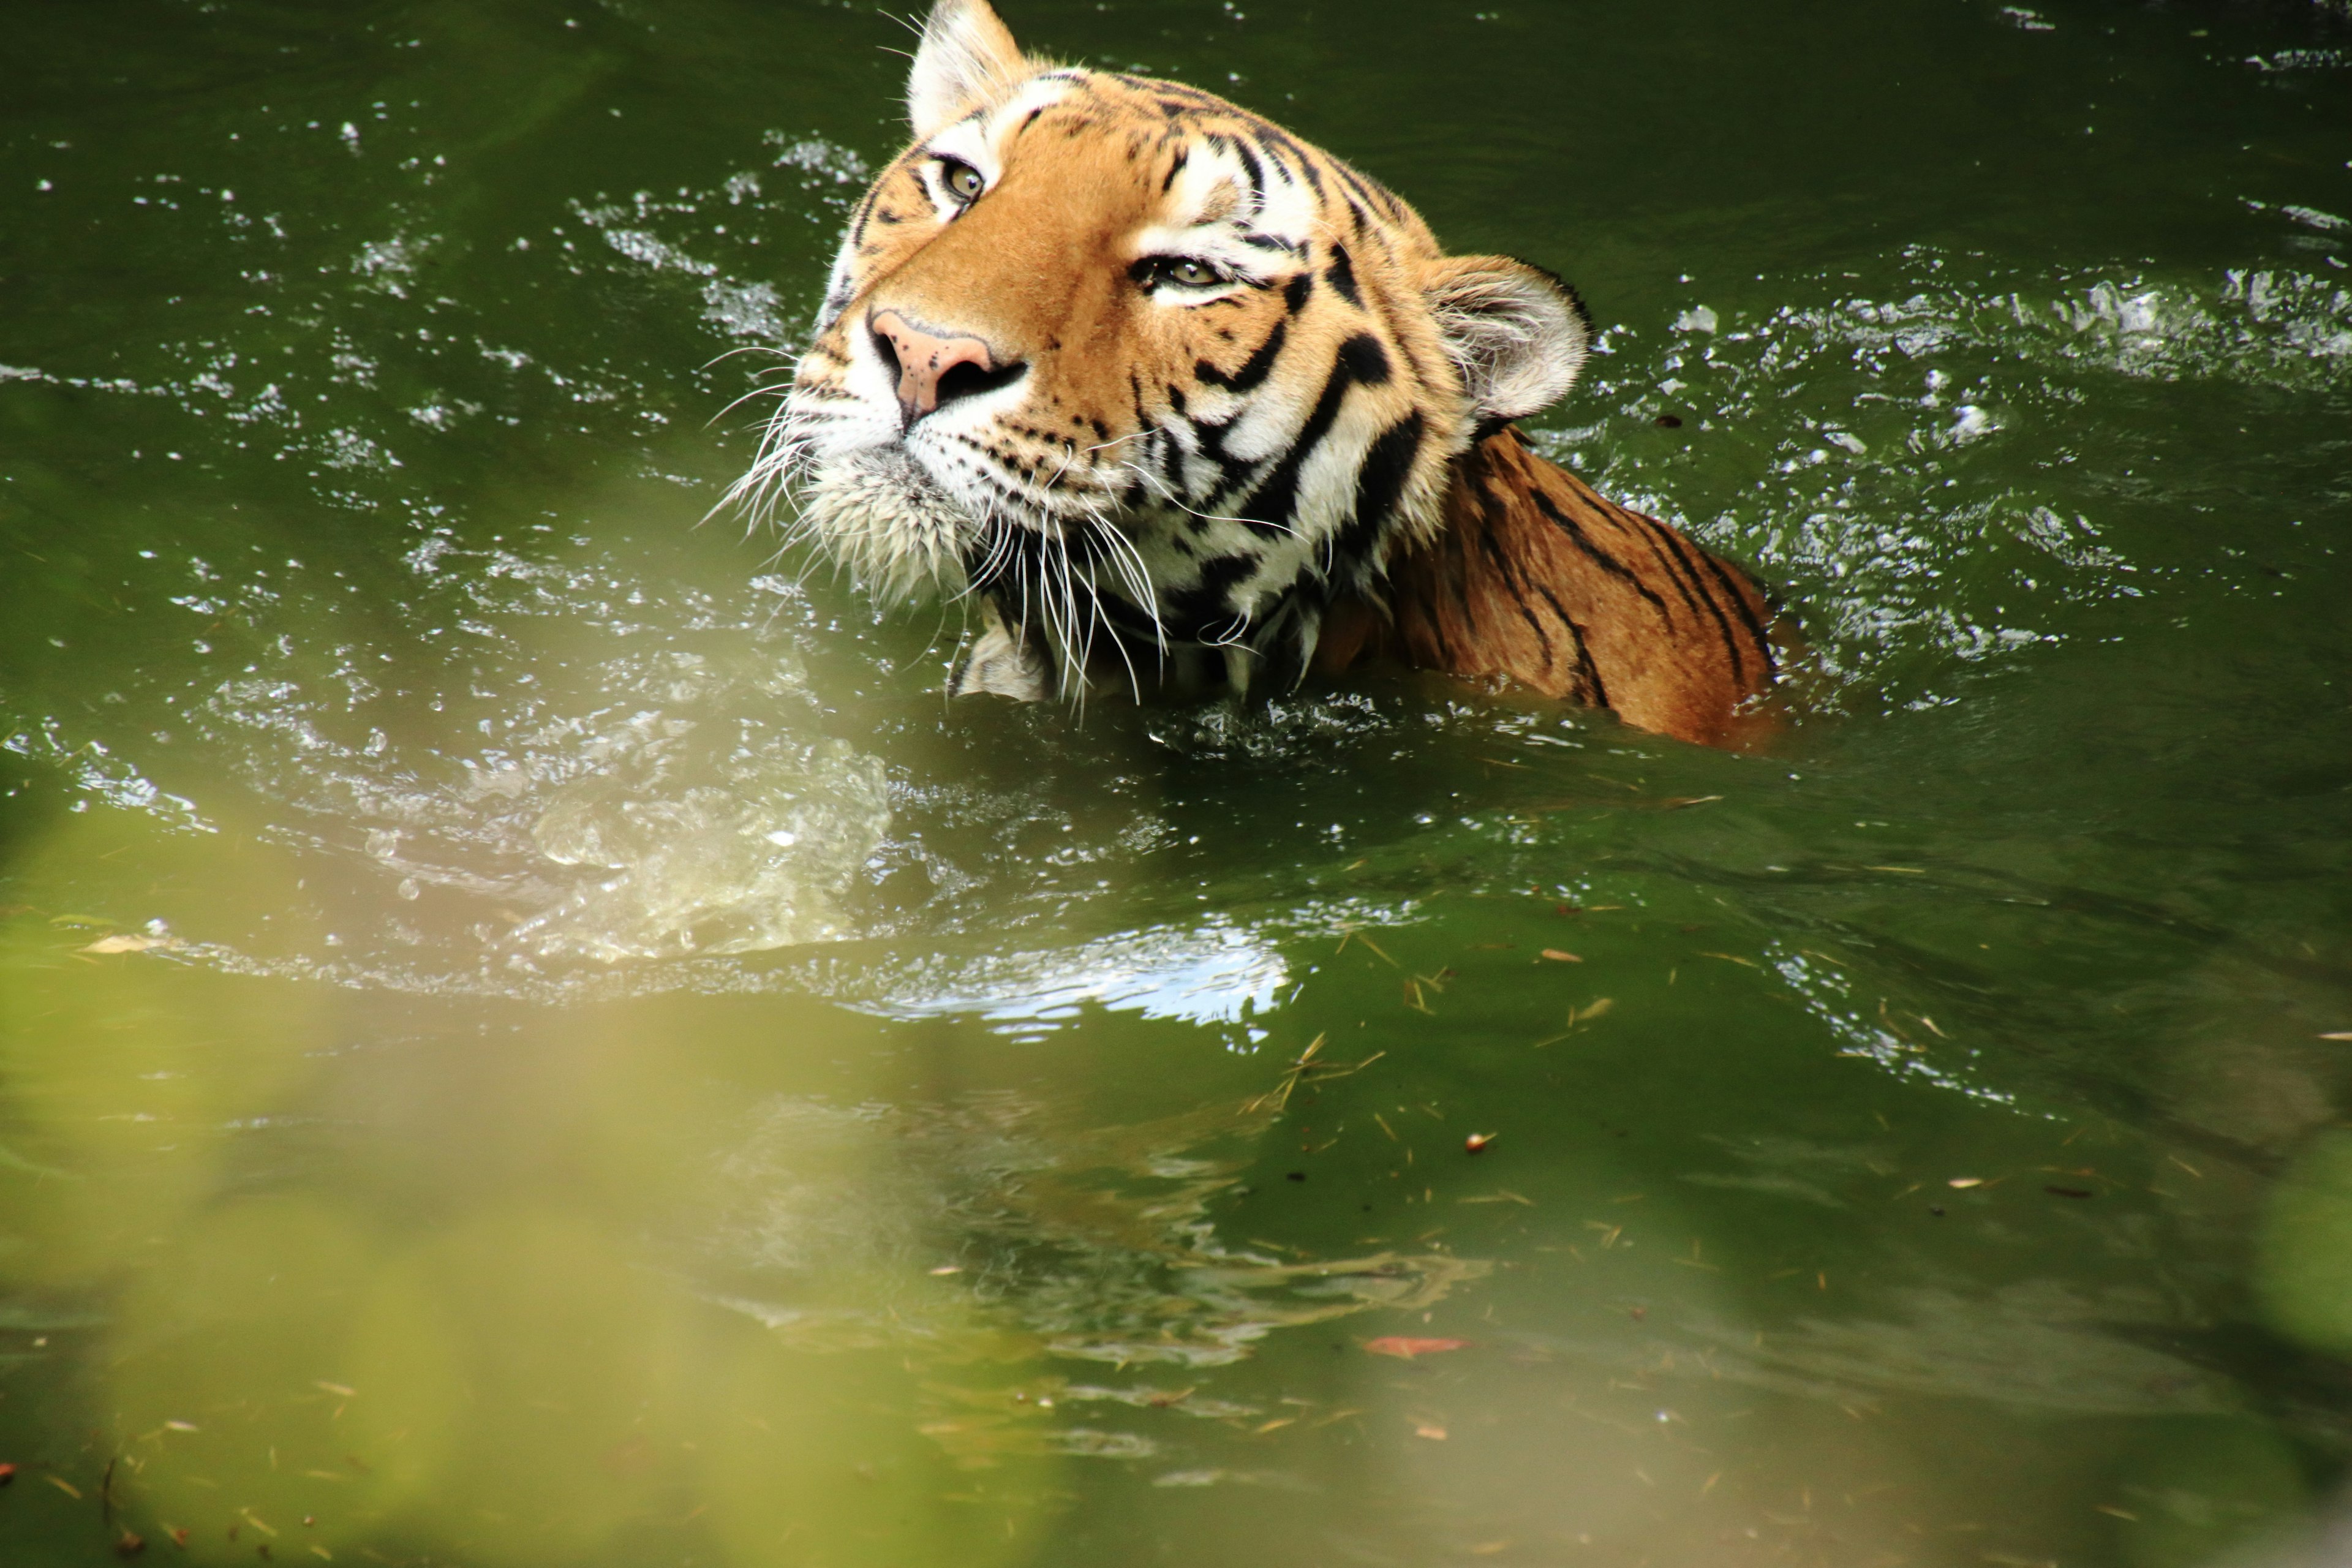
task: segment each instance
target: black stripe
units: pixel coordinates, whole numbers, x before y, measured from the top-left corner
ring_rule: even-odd
[[[1393,197],[1390,197],[1386,205],[1381,198],[1386,192],[1376,195],[1374,185],[1351,167],[1341,163],[1336,166],[1344,182],[1364,205],[1377,207],[1393,204]]]
[[[1755,640],[1755,645],[1764,665],[1764,674],[1768,679],[1777,672],[1777,660],[1767,631],[1748,603],[1747,595],[1739,592],[1732,574],[1732,569],[1702,547],[1696,546],[1703,562],[1722,584],[1737,613]]]
[[[1701,553],[1677,532],[1664,523],[1638,513],[1628,513],[1649,524],[1651,531],[1663,539],[1673,551],[1677,563],[1689,574],[1704,608],[1717,624],[1736,679],[1743,685],[1747,683],[1746,660],[1730,624],[1715,595],[1708,593],[1687,552]]]
[[[1642,538],[1654,559],[1658,561],[1685,604],[1696,615],[1704,608],[1705,586],[1693,575],[1685,577],[1686,563],[1660,543],[1661,536],[1667,536],[1664,525],[1642,514],[1629,512],[1596,497],[1604,512],[1620,527]]]
[[[1229,600],[1231,590],[1251,576],[1261,563],[1259,556],[1246,553],[1209,558],[1201,562],[1201,577],[1197,585],[1172,593],[1162,598],[1162,623],[1169,636],[1182,641],[1203,641],[1210,631],[1230,626],[1235,616]]]
[[[1264,164],[1256,151],[1244,139],[1234,138],[1234,149],[1244,165],[1253,187],[1254,196],[1254,212],[1262,212],[1265,206],[1268,186]]]
[[[1166,194],[1171,190],[1175,180],[1188,164],[1190,148],[1179,148],[1173,158],[1170,168],[1163,180],[1162,194]]]
[[[1255,249],[1278,252],[1303,257],[1307,252],[1305,247],[1276,237],[1261,233],[1253,232],[1240,236],[1240,242]]]
[[[1763,662],[1763,674],[1768,677],[1775,671],[1776,664],[1766,632],[1732,578],[1728,568],[1703,547],[1685,540],[1686,546],[1706,568],[1722,589],[1721,599],[1727,600],[1753,640],[1753,646]],[[1735,668],[1745,681],[1744,664],[1735,659]]]
[[[1326,273],[1327,281],[1351,305],[1361,309],[1361,302],[1353,274],[1351,258],[1344,246],[1334,244],[1331,247],[1332,261]]]
[[[1296,163],[1317,198],[1320,200],[1324,196],[1323,185],[1311,152],[1299,144],[1280,128],[1268,124],[1260,130],[1260,141],[1274,153],[1286,156],[1287,162]]]
[[[1363,384],[1373,385],[1383,384],[1391,379],[1391,370],[1388,356],[1380,340],[1368,333],[1360,333],[1350,337],[1339,347],[1339,355],[1353,380]]]
[[[1358,473],[1353,515],[1334,543],[1333,566],[1336,573],[1344,566],[1351,569],[1369,557],[1380,533],[1398,506],[1418,458],[1424,430],[1424,416],[1417,409],[1377,437],[1370,446]]]
[[[1287,531],[1297,502],[1297,492],[1304,462],[1318,449],[1335,420],[1352,380],[1347,345],[1342,345],[1320,396],[1291,447],[1249,500],[1249,509],[1258,515],[1242,520],[1255,530],[1271,536]]]
[[[1271,332],[1238,370],[1228,375],[1206,360],[1197,361],[1194,369],[1196,377],[1205,384],[1235,392],[1244,392],[1255,387],[1266,379],[1286,342],[1287,321],[1278,318]]]
[[[1314,276],[1311,271],[1303,271],[1294,276],[1285,286],[1284,294],[1286,309],[1295,315],[1304,308],[1313,290]]]
[[[1207,92],[1185,84],[1122,72],[1098,73],[1130,88],[1195,107],[1216,105],[1219,101]],[[1076,79],[1076,72],[1054,73],[1057,79]]]
[[[1545,660],[1549,663],[1553,646],[1552,638],[1527,597],[1525,586],[1492,529],[1481,529],[1477,538],[1478,545],[1512,592],[1512,597],[1523,619],[1537,637]]]
[[[1587,682],[1586,700],[1595,706],[1606,709],[1612,707],[1606,693],[1604,684],[1591,654],[1588,638],[1582,627],[1573,620],[1548,586],[1538,584],[1536,590],[1575,637],[1580,668]]]
[[[1621,562],[1601,550],[1574,521],[1561,511],[1540,489],[1530,487],[1528,493],[1539,510],[1589,557],[1608,573],[1627,582],[1671,625],[1672,617],[1665,601]]]
[[[1186,423],[1194,435],[1199,455],[1215,464],[1217,476],[1209,492],[1209,500],[1238,489],[1255,466],[1254,461],[1236,457],[1225,451],[1224,443],[1230,429],[1230,425],[1189,418]],[[1194,517],[1192,531],[1200,531],[1206,527],[1204,520]]]

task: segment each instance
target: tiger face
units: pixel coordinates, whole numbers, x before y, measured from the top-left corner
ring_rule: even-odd
[[[926,25],[908,88],[914,142],[878,176],[849,222],[811,343],[739,496],[760,510],[791,495],[803,530],[879,593],[977,595],[992,623],[973,687],[1028,697],[1084,689],[1090,677],[1246,687],[1258,670],[1292,680],[1305,673],[1328,607],[1347,595],[1376,603],[1390,551],[1436,528],[1448,466],[1483,430],[1537,411],[1566,392],[1584,360],[1589,330],[1574,295],[1547,272],[1503,257],[1445,257],[1417,214],[1377,183],[1245,110],[1191,87],[1026,58],[985,0],[940,0]]]

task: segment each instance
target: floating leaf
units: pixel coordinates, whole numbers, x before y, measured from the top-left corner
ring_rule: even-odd
[[[1541,952],[1542,958],[1556,962],[1580,963],[1584,962],[1581,957],[1572,952],[1559,949],[1546,948]]]
[[[1370,1353],[1412,1360],[1423,1355],[1439,1353],[1467,1348],[1472,1342],[1456,1339],[1384,1336],[1362,1342],[1363,1348]]]

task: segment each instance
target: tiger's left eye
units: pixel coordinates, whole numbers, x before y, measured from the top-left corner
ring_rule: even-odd
[[[1219,273],[1207,263],[1193,258],[1176,258],[1165,264],[1162,276],[1168,280],[1181,286],[1206,287],[1220,281]]]
[[[956,160],[942,160],[941,182],[951,197],[960,203],[968,205],[978,197],[985,187],[984,178],[976,168]]]

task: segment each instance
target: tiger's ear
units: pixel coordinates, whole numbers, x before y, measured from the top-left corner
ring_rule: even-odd
[[[1454,257],[1437,261],[1423,277],[1423,290],[1447,349],[1462,376],[1466,395],[1480,425],[1495,426],[1534,414],[1565,395],[1583,366],[1592,337],[1588,315],[1572,289],[1557,277],[1537,267],[1507,257]]]
[[[986,0],[938,0],[924,26],[908,85],[908,114],[916,136],[921,139],[957,119],[1024,74],[1025,63],[1012,35]]]

